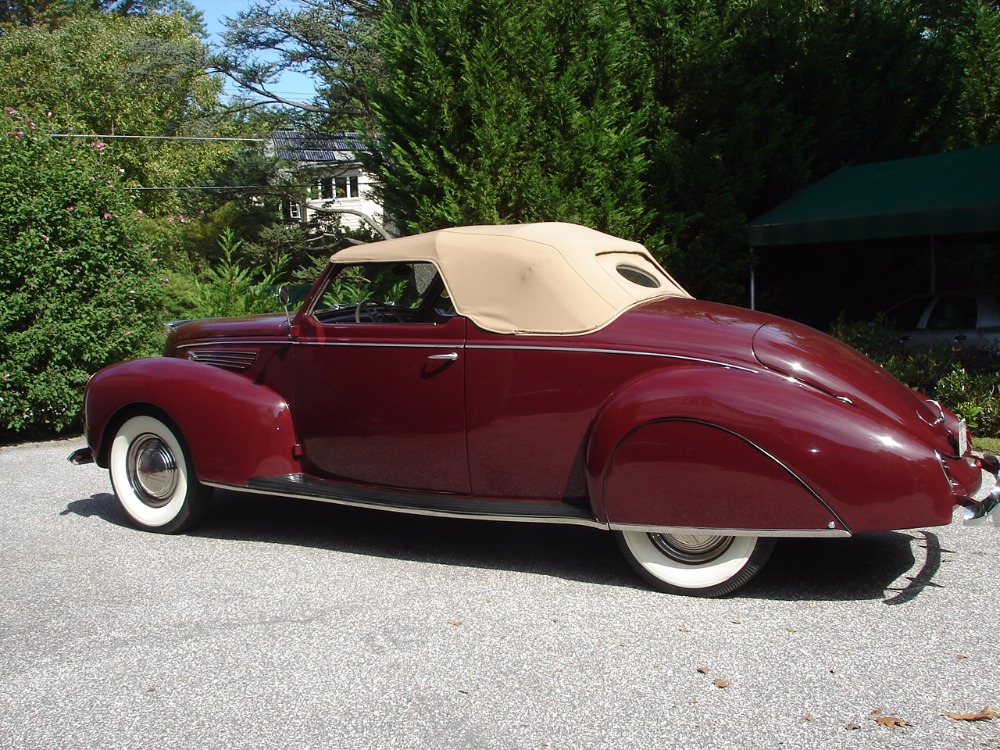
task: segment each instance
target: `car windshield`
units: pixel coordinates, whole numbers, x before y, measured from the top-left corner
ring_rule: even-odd
[[[442,315],[454,314],[436,267],[430,262],[395,262],[346,264],[335,266],[311,313],[322,322],[434,322]]]

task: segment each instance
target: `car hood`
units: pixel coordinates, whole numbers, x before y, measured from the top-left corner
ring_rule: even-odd
[[[168,334],[167,351],[168,355],[181,345],[207,341],[216,341],[222,339],[253,339],[270,340],[287,337],[288,331],[288,321],[283,313],[232,318],[214,318],[168,322]]]
[[[898,381],[876,363],[840,341],[807,326],[774,316],[731,306],[691,299],[664,299],[642,305],[624,316],[608,332],[621,342],[634,346],[653,341],[656,352],[753,368],[761,367],[807,384],[856,407],[878,414],[909,430],[929,437],[928,429],[936,433],[936,443],[948,434],[939,426],[943,420],[938,407]]]

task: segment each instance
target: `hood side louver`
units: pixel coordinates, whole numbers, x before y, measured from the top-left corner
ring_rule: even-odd
[[[197,349],[188,352],[188,359],[222,368],[240,371],[247,369],[255,362],[259,350],[235,349]]]

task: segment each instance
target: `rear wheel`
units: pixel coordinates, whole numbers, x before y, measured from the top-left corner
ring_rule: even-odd
[[[654,588],[664,592],[706,597],[722,596],[733,592],[748,582],[763,566],[771,554],[775,545],[775,539],[750,536],[727,536],[708,533],[694,534],[650,533],[639,531],[615,531],[618,543],[628,561],[641,577]]]
[[[210,490],[198,482],[186,447],[179,433],[160,419],[149,415],[137,415],[126,420],[118,429],[112,441],[110,455],[110,476],[116,494],[131,523],[138,528],[163,533],[176,533],[191,527],[200,519],[210,495]]]

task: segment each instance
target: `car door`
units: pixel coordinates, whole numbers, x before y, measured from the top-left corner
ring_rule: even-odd
[[[465,494],[470,492],[465,419],[465,319],[435,305],[429,296],[441,292],[440,283],[417,282],[437,271],[412,267],[429,264],[368,264],[352,279],[347,269],[329,282],[330,290],[317,295],[317,304],[301,319],[296,349],[294,411],[307,471],[329,479],[396,489]],[[385,275],[401,280],[386,285]],[[400,285],[416,285],[400,292]],[[399,270],[408,265],[409,274]]]

